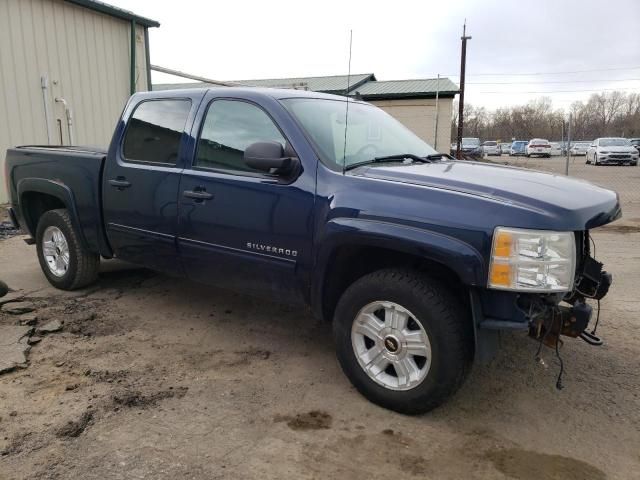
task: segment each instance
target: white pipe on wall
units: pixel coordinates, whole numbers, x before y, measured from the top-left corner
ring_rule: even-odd
[[[41,85],[43,101],[45,122],[46,126],[47,139],[47,143],[50,144],[52,143],[53,134],[52,132],[50,120],[50,113],[48,93],[49,81],[47,74],[43,74],[41,77]]]
[[[69,144],[74,145],[73,121],[72,109],[68,106],[68,102],[62,97],[56,97],[54,102],[62,103],[64,107],[67,124],[68,130]]]

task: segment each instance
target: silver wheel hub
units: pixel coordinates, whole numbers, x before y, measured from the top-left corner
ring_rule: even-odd
[[[70,261],[69,249],[67,239],[59,228],[54,226],[50,226],[45,229],[42,242],[43,254],[46,263],[49,269],[55,276],[60,277],[64,276],[68,270]]]
[[[373,381],[391,390],[410,390],[420,384],[427,376],[431,363],[431,347],[428,335],[419,320],[409,311],[397,303],[385,301],[375,301],[362,308],[353,321],[351,336],[354,353],[361,367]]]

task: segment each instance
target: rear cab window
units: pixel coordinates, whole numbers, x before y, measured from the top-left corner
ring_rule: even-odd
[[[177,162],[181,140],[191,107],[191,99],[156,99],[143,101],[137,105],[128,122],[123,141],[122,152],[125,160],[131,162],[141,162],[168,165],[175,165]]]

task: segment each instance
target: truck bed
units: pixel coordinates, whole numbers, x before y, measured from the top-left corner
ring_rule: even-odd
[[[36,226],[30,219],[30,212],[21,211],[21,197],[25,191],[30,190],[26,195],[52,195],[69,199],[64,206],[70,210],[86,245],[90,250],[101,253],[110,253],[103,229],[101,208],[102,172],[107,150],[102,147],[68,146],[51,146],[27,145],[7,150],[6,163],[7,180],[12,205],[21,227],[34,238]]]

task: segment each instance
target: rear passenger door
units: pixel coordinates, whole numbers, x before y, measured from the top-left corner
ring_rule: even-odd
[[[314,190],[309,190],[309,185],[315,185],[315,172],[304,170],[295,178],[285,180],[264,174],[247,166],[243,158],[245,148],[258,141],[280,142],[288,156],[297,156],[283,132],[263,107],[254,102],[230,98],[212,98],[202,109],[196,122],[202,125],[192,166],[185,169],[180,186],[180,229],[178,239],[179,249],[187,275],[194,280],[289,302],[302,300],[303,284],[298,267],[301,261],[309,261],[311,253]],[[194,198],[193,192],[200,193],[202,198]]]
[[[118,141],[112,142],[104,172],[103,189],[104,220],[111,247],[118,258],[158,270],[181,274],[182,270],[177,255],[176,239],[178,216],[177,196],[180,179],[190,142],[186,131],[193,118],[200,97],[187,96],[175,98],[156,98],[145,100],[126,108],[133,110],[123,116],[127,121],[119,125]]]

